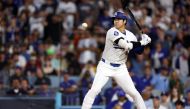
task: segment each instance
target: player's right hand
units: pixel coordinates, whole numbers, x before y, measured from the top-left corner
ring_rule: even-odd
[[[151,42],[151,38],[146,34],[142,34],[141,36],[142,38],[141,42],[140,40],[141,45],[145,46],[146,45],[150,43]]]

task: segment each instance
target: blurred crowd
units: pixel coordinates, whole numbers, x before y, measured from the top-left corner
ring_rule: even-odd
[[[1,0],[0,3],[0,95],[3,96],[36,96],[53,96],[57,90],[66,95],[77,96],[80,104],[91,85],[95,74],[97,64],[100,59],[102,52],[104,48],[106,31],[112,26],[112,21],[110,18],[116,10],[122,10],[122,5],[119,0]],[[131,76],[138,91],[142,94],[148,109],[160,109],[190,109],[190,103],[190,54],[190,0],[128,0],[128,5],[136,18],[142,27],[143,31],[151,37],[153,43],[146,47],[142,55],[135,55],[132,51],[129,55],[127,65]],[[112,81],[112,86],[106,89],[96,98],[94,105],[106,105],[107,109],[127,109],[132,108],[131,102],[124,95],[121,89]],[[127,28],[131,31],[140,39],[140,34],[133,20],[128,16]],[[51,88],[54,83],[50,77],[57,76],[60,84],[56,87]],[[72,80],[72,76],[79,77]],[[74,104],[69,101],[65,104]],[[125,10],[126,16],[128,13]],[[77,92],[79,94],[73,94]]]

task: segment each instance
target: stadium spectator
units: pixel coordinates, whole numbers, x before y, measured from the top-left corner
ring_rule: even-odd
[[[12,96],[20,96],[24,93],[21,91],[20,80],[19,78],[13,78],[10,82],[10,87],[7,91],[6,94]]]
[[[116,91],[118,99],[111,102],[107,105],[106,109],[111,109],[115,107],[115,105],[120,105],[121,103],[122,109],[130,109],[132,107],[132,103],[126,98],[125,93],[124,91],[120,89],[119,91],[118,89],[117,93]]]
[[[166,109],[173,109],[173,106],[170,100],[170,96],[169,92],[162,92],[161,95],[160,102],[160,106],[161,106]]]
[[[44,82],[48,85],[51,85],[51,81],[50,81],[49,77],[44,74],[41,68],[37,68],[36,75],[36,81],[35,79],[34,85],[42,85],[40,84]]]
[[[174,87],[178,89],[180,93],[183,93],[184,91],[184,85],[180,78],[179,73],[178,75],[177,71],[173,71],[170,76],[169,81],[169,86],[170,90],[174,88]]]
[[[146,65],[144,68],[144,73],[143,77],[141,77],[142,82],[143,81],[144,86],[144,90],[151,89],[151,82],[154,77],[154,72],[152,70],[151,65],[147,64]]]
[[[112,83],[110,88],[109,86],[107,89],[106,88],[104,92],[105,104],[108,105],[113,99],[114,94],[115,95],[118,90],[120,90],[120,87],[119,87],[114,79],[112,79]]]
[[[66,105],[74,105],[78,104],[79,100],[78,93],[78,87],[76,83],[73,79],[70,78],[70,76],[69,72],[64,72],[63,76],[63,80],[60,84],[59,89],[59,91],[63,93],[62,99],[62,103]]]
[[[136,76],[136,74],[135,74],[131,71],[129,71],[129,75],[130,75],[135,86],[137,90],[141,93],[143,90],[145,86],[144,82],[142,81],[140,77]]]
[[[46,97],[53,97],[55,93],[50,87],[50,81],[47,79],[41,79],[43,80],[39,81],[39,86],[40,87],[36,88],[36,94],[37,96]]]
[[[178,99],[175,103],[175,105],[176,109],[184,109],[184,105],[183,101],[179,100]]]
[[[145,90],[141,93],[143,98],[145,102],[146,107],[148,108],[146,109],[152,109],[153,108],[153,104],[152,93],[151,89],[147,89]]]
[[[90,32],[88,31],[83,31],[80,39],[78,43],[78,46],[77,46],[79,53],[79,63],[83,65],[84,64],[89,63],[87,62],[92,61],[94,65],[97,61],[96,62],[97,53],[96,55],[97,49],[97,42],[95,38],[93,37],[92,36]]]
[[[27,95],[32,96],[35,94],[35,88],[34,90],[33,86],[30,86],[29,81],[26,79],[21,79],[21,93],[22,91],[23,95]]]
[[[15,80],[13,79],[16,78],[17,78],[21,80],[23,78],[25,78],[25,76],[22,68],[18,66],[16,66],[14,70],[15,70],[14,74],[10,76],[9,81]]]
[[[113,109],[123,109],[121,105],[118,104],[114,106]]]
[[[151,108],[156,109],[164,109],[160,104],[160,97],[158,96],[153,96],[153,107]]]
[[[93,78],[88,70],[84,72],[82,73],[84,74],[80,73],[82,74],[80,78],[80,79],[78,84],[80,88],[81,87],[82,98],[83,100],[87,92],[91,86],[93,81]]]
[[[172,88],[170,93],[171,93],[170,99],[172,104],[175,105],[175,102],[179,101],[177,100],[184,101],[184,97],[183,92],[180,92],[178,88],[174,87],[173,86],[173,90]]]
[[[139,77],[142,77],[143,75],[143,73],[142,72],[145,65],[145,61],[146,62],[143,56],[143,54],[139,54],[141,55],[137,55],[135,59],[132,60],[133,72],[133,73]]]
[[[60,84],[60,91],[66,94],[73,93],[75,93],[76,92],[78,88],[76,82],[70,78],[70,74],[66,72],[63,74],[63,80]]]
[[[161,42],[157,41],[155,45],[155,50],[154,48],[151,52],[151,58],[153,62],[153,66],[156,71],[157,74],[158,72],[158,71],[162,66],[161,67],[162,62],[161,64],[162,59],[168,56],[168,52],[164,47],[163,49],[163,44],[162,46]]]
[[[186,109],[190,108],[190,90],[188,90],[186,94],[185,101],[185,109]]]
[[[153,79],[152,78],[151,84],[153,88],[154,89],[160,92],[165,92],[169,91],[169,77],[168,79],[169,72],[167,68],[162,67],[160,70],[159,74],[156,74]]]

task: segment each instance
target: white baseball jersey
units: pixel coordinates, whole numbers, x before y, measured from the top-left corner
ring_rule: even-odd
[[[119,38],[124,38],[124,40],[129,41],[135,41],[136,43],[137,39],[136,36],[131,32],[127,30],[125,30],[125,34],[120,32],[119,30],[114,27],[113,27],[107,31],[106,38],[105,47],[103,53],[102,58],[108,61],[113,63],[122,64],[126,62],[127,60],[127,52],[130,52],[128,51],[127,51],[123,48],[122,48],[113,42]]]

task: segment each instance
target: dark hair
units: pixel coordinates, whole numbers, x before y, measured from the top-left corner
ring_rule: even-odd
[[[175,102],[175,106],[178,105],[180,105],[184,107],[184,102],[183,102],[179,99]]]

